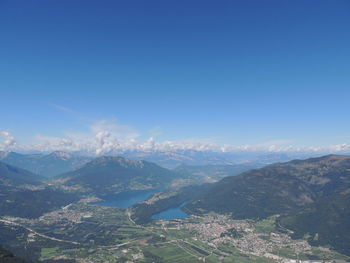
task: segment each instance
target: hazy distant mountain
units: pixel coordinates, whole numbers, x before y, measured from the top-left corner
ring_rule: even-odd
[[[0,159],[1,161],[12,165],[18,167],[28,170],[34,173],[42,175],[46,177],[52,177],[59,174],[73,170],[84,164],[92,159],[90,158],[76,155],[64,152],[58,151],[48,154],[21,154],[13,152],[0,152]]]
[[[230,176],[234,176],[246,171],[259,167],[259,164],[253,164],[248,163],[248,164],[225,165],[199,165],[195,166],[189,165],[182,165],[173,170],[176,172],[188,176],[201,178],[209,182],[212,181],[216,181],[225,177]]]
[[[121,157],[117,157],[103,156],[89,162],[75,171],[69,172],[57,177],[56,181],[62,182],[64,186],[73,188],[74,189],[79,189],[84,192],[92,192],[99,195],[102,195],[119,192],[127,190],[138,190],[150,188],[163,187],[169,184],[170,182],[178,177],[176,173],[149,162],[132,160]]]
[[[182,165],[193,166],[216,165],[227,165],[246,164],[256,166],[261,166],[278,162],[286,162],[294,159],[307,158],[315,155],[315,153],[303,153],[299,152],[281,153],[257,152],[252,151],[228,152],[203,151],[193,150],[175,150],[173,151],[132,151],[119,153],[119,155],[128,158],[140,160],[144,160],[156,163],[161,166],[172,169]]]
[[[128,158],[140,160],[144,160],[156,163],[161,166],[171,169],[175,168],[181,165],[207,165],[214,164],[219,165],[232,164],[232,161],[226,158],[224,154],[215,152],[204,151],[186,150],[182,151],[179,150],[175,151],[135,151],[125,152],[120,155]]]
[[[239,165],[244,164],[255,167],[260,167],[271,163],[287,161],[298,158],[305,158],[311,155],[303,153],[277,153],[255,152],[223,152],[207,151],[185,150],[176,150],[174,151],[136,151],[110,152],[107,156],[121,156],[127,158],[152,162],[169,169],[173,169],[182,165],[191,166],[222,165]],[[94,158],[88,157],[81,153],[76,154],[58,151],[48,154],[23,154],[12,152],[0,152],[0,161],[28,170],[34,173],[42,175],[46,177],[51,177],[77,169]]]

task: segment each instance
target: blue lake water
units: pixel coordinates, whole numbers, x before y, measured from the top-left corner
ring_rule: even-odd
[[[120,208],[127,208],[134,205],[139,202],[146,200],[150,197],[155,193],[165,189],[151,189],[147,190],[128,191],[114,195],[110,195],[103,197],[103,201],[95,202],[93,204],[111,207]],[[168,209],[161,212],[152,216],[153,219],[158,219],[169,220],[188,217],[188,215],[179,208],[185,204],[181,204],[180,206]]]
[[[182,206],[178,206],[180,207],[171,208],[161,212],[152,216],[152,219],[159,219],[168,220],[184,218],[188,217],[188,214],[187,214],[179,208]]]
[[[136,190],[128,191],[113,195],[110,195],[103,197],[103,201],[101,201],[93,203],[93,204],[111,207],[122,208],[127,208],[134,205],[139,202],[143,201],[147,199],[152,195],[157,192],[161,191],[163,189],[150,189],[148,190]]]

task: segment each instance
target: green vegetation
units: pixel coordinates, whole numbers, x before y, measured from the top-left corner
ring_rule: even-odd
[[[262,220],[261,220],[255,223],[255,227],[257,231],[263,233],[267,233],[276,232],[276,220],[277,216],[272,216]]]
[[[242,263],[248,262],[261,263],[269,263],[272,261],[265,258],[255,256],[251,255],[247,255],[242,253],[236,248],[230,244],[222,244],[218,247],[220,251],[224,252],[227,256],[223,258],[222,262],[229,263]]]
[[[350,257],[347,256],[336,252],[336,251],[327,250],[317,247],[313,247],[312,250],[312,255],[307,255],[309,259],[314,259],[319,260],[317,259],[323,260],[327,260],[331,259],[332,260],[336,260],[336,262],[349,262],[350,258]]]
[[[34,174],[26,170],[6,164],[2,162],[0,162],[0,185],[16,187],[23,186],[23,185],[38,186],[41,184],[40,181],[42,178],[41,176]]]
[[[261,219],[276,214],[281,214],[297,208],[301,208],[315,201],[340,191],[349,189],[350,185],[349,175],[350,163],[350,156],[331,156],[322,157],[305,160],[297,160],[285,163],[281,163],[270,165],[260,169],[252,170],[236,176],[226,177],[211,188],[186,205],[189,210],[198,213],[213,211],[220,213],[232,213],[235,218],[256,218]]]
[[[338,194],[334,194],[329,197],[316,202],[298,211],[285,215],[278,219],[281,225],[294,231],[293,238],[300,238],[304,236],[308,236],[308,241],[314,245],[330,245],[340,252],[345,254],[350,255],[350,219],[350,191],[345,191]]]
[[[39,216],[46,212],[53,210],[78,200],[79,198],[76,194],[68,193],[49,187],[40,182],[41,177],[22,169],[5,164],[0,162],[0,191],[1,195],[0,202],[0,215],[17,216],[21,217],[34,218]]]
[[[185,251],[179,245],[175,244],[167,244],[163,246],[149,246],[144,248],[143,251],[145,258],[142,262],[150,262],[150,263],[154,261],[158,263],[165,262],[163,263],[174,262],[183,263],[194,262],[192,263],[201,262],[194,256],[193,256]]]
[[[283,257],[294,259],[301,258],[294,252],[295,251],[289,248],[279,248],[274,251],[275,254],[280,256]]]
[[[55,247],[51,248],[42,248],[41,251],[41,257],[42,259],[54,257],[57,255],[57,250],[58,252],[59,247]]]

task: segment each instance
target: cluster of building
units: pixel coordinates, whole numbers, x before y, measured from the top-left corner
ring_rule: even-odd
[[[202,223],[186,223],[181,226],[190,230],[194,230],[198,233],[197,238],[205,242],[214,247],[217,247],[221,244],[229,244],[236,248],[243,253],[266,257],[273,259],[280,262],[286,258],[279,256],[279,249],[287,249],[295,255],[311,251],[311,247],[306,240],[293,240],[287,234],[270,232],[272,233],[262,233],[256,230],[254,222],[247,220],[234,220],[228,216],[222,215],[208,215],[203,218]]]
[[[88,218],[93,216],[93,212],[84,212],[80,211],[77,209],[69,209],[70,205],[67,206],[62,208],[62,209],[47,213],[41,216],[39,219],[40,222],[48,225],[57,223],[57,222],[65,220],[66,221],[73,223],[81,223],[82,218]]]

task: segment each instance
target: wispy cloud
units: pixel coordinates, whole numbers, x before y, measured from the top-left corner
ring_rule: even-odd
[[[160,126],[157,126],[153,127],[153,128],[149,130],[149,133],[151,137],[155,138],[161,135],[162,134],[163,134],[162,130]]]
[[[91,119],[84,115],[79,112],[65,106],[60,105],[53,103],[49,103],[48,105],[52,108],[53,108],[63,113],[72,118],[82,121],[86,121],[91,122]]]

